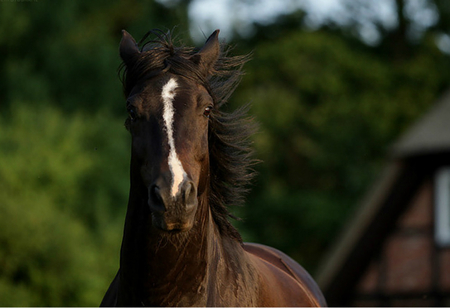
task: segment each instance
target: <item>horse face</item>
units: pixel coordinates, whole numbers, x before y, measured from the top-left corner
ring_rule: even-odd
[[[206,189],[209,167],[208,142],[208,130],[209,114],[213,107],[213,100],[204,87],[191,80],[174,74],[166,73],[151,79],[141,86],[136,86],[131,92],[127,100],[127,109],[130,115],[127,121],[127,126],[132,135],[132,160],[135,165],[131,167],[138,171],[143,182],[148,192],[148,205],[152,214],[152,225],[158,229],[166,231],[186,231],[192,228],[198,205],[198,198]]]

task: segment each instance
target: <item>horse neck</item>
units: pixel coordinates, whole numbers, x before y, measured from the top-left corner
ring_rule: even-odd
[[[121,253],[121,290],[118,297],[128,304],[156,306],[160,305],[173,306],[181,304],[187,306],[195,304],[206,305],[208,296],[212,292],[216,292],[215,278],[218,273],[222,273],[224,277],[235,277],[233,266],[244,265],[239,260],[244,253],[242,248],[238,242],[221,236],[214,222],[208,205],[207,190],[199,199],[199,206],[196,218],[197,222],[190,231],[178,235],[162,234],[155,230],[151,225],[151,215],[147,202],[147,191],[144,185],[139,181],[132,181]]]

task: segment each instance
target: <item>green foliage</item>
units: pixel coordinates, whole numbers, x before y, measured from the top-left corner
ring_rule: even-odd
[[[42,107],[19,103],[2,115],[0,123],[0,144],[1,152],[0,177],[0,244],[0,306],[43,306],[58,305],[92,306],[100,304],[101,296],[118,267],[119,246],[128,190],[128,154],[127,134],[121,122],[104,112],[94,115],[79,113],[68,116],[53,107]]]

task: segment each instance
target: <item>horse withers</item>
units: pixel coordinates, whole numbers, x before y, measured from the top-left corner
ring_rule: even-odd
[[[245,56],[230,57],[219,42],[217,29],[199,51],[186,47],[175,47],[169,34],[151,30],[138,45],[125,30],[120,44],[120,55],[123,61],[123,82],[129,116],[125,124],[132,137],[130,176],[130,192],[120,257],[120,268],[102,301],[101,306],[325,306],[326,302],[316,283],[300,265],[283,253],[273,248],[257,244],[243,243],[239,234],[229,221],[228,206],[242,202],[243,194],[251,177],[250,167],[253,163],[248,138],[252,133],[252,124],[245,116],[245,108],[228,114],[219,108],[225,103],[240,80],[242,64],[249,59]],[[151,33],[157,39],[145,41]]]

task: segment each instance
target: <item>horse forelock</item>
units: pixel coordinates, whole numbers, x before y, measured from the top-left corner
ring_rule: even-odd
[[[141,53],[137,56],[128,64],[123,63],[120,69],[122,72],[122,80],[125,96],[128,96],[134,86],[161,74],[168,72],[185,77],[203,85],[209,90],[209,84],[206,78],[202,76],[200,70],[189,58],[193,53],[194,49],[190,47],[175,47],[172,42],[171,33],[169,32],[165,34],[158,30],[151,30],[140,43],[141,47]],[[152,33],[157,36],[156,40],[143,41],[147,36]]]

